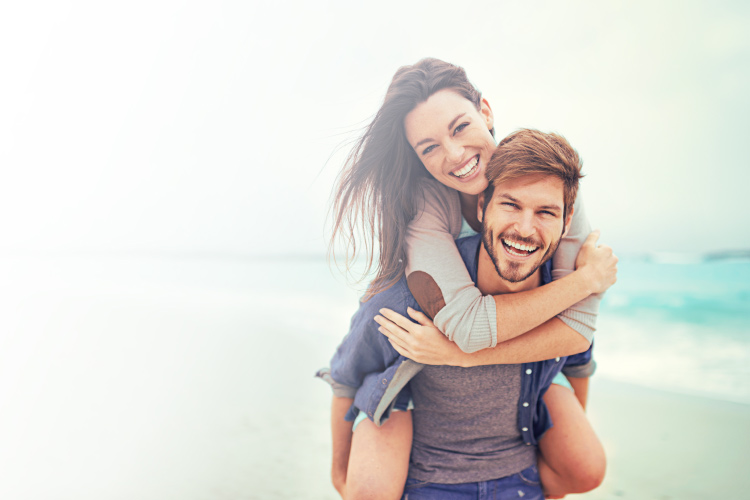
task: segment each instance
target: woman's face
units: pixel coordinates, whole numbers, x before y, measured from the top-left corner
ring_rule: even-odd
[[[485,175],[486,166],[497,145],[490,131],[493,126],[493,114],[486,100],[482,100],[481,106],[478,111],[472,102],[450,89],[444,89],[430,96],[427,101],[420,104],[407,115],[404,122],[407,140],[432,176],[442,184],[467,194],[476,195],[484,191],[488,184]]]

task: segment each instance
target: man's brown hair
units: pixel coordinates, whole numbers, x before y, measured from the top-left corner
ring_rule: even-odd
[[[541,174],[557,177],[563,182],[564,204],[564,220],[571,210],[576,198],[582,167],[582,160],[565,138],[554,133],[545,133],[531,129],[520,129],[502,140],[493,154],[486,169],[486,174],[489,184],[484,194],[486,207],[493,194],[497,184],[529,175]]]

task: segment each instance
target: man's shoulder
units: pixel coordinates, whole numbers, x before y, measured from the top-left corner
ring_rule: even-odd
[[[470,272],[476,268],[479,248],[481,241],[481,233],[456,240],[456,245],[463,260],[467,268]]]
[[[382,308],[388,308],[398,312],[402,310],[405,312],[407,306],[412,304],[406,304],[413,298],[407,284],[406,278],[402,276],[397,282],[388,288],[373,295],[363,297],[360,301],[360,305],[357,314],[371,314],[374,316]]]

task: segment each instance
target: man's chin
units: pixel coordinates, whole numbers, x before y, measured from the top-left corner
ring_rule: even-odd
[[[511,283],[519,283],[524,281],[532,275],[541,267],[541,263],[537,262],[533,264],[526,264],[520,265],[515,262],[506,262],[499,274],[502,279]]]

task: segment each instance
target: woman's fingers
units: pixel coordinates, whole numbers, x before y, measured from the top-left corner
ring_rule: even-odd
[[[386,329],[393,334],[401,336],[405,336],[409,333],[392,321],[380,315],[375,315],[374,319],[381,327]]]
[[[388,339],[393,348],[401,355],[407,358],[412,358],[412,357],[409,352],[401,346],[395,343],[392,339]]]
[[[407,357],[410,357],[410,352],[407,346],[395,336],[392,336],[381,330],[381,331],[388,339],[388,340],[395,350],[400,354]]]
[[[406,331],[410,331],[413,327],[415,323],[409,319],[398,313],[387,308],[379,309],[380,314],[381,314],[394,323]]]
[[[380,325],[378,330],[386,336],[390,340],[395,341],[404,348],[407,348],[408,341],[411,337],[406,331],[387,319],[377,315],[374,319]]]
[[[425,314],[410,307],[408,307],[407,312],[412,319],[416,320],[420,324],[424,326],[432,326],[433,324],[432,320]]]

